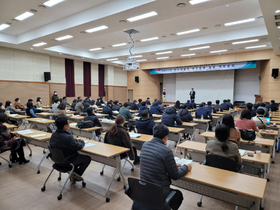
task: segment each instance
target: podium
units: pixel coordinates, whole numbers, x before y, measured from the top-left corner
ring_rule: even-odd
[[[261,95],[259,95],[255,94],[254,97],[255,95],[255,103],[259,101],[260,103],[261,101]]]

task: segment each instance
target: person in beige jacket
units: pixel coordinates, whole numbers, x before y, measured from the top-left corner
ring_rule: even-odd
[[[58,105],[57,109],[56,116],[67,116],[66,109],[66,104],[62,103]]]
[[[17,98],[16,97],[14,105],[15,109],[25,109],[25,106],[20,104],[20,100],[21,99]]]
[[[206,147],[206,154],[209,155],[216,155],[224,157],[226,157],[235,161],[236,161],[237,165],[237,169],[239,169],[242,163],[241,161],[241,157],[236,143],[228,140],[229,136],[229,129],[226,125],[222,124],[221,124],[216,127],[215,132],[216,139],[208,141]]]

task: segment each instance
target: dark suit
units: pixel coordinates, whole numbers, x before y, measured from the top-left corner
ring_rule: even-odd
[[[190,99],[193,100],[191,99],[195,99],[195,91],[190,91],[189,96],[190,94]]]

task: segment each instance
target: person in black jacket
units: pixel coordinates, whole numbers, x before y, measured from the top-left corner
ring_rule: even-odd
[[[268,109],[268,111],[273,111],[273,112],[278,110],[278,109],[277,105],[276,105],[274,100],[271,100],[271,103],[265,106],[267,107],[264,107]]]
[[[227,100],[223,100],[223,103],[221,105],[223,110],[229,110],[229,103],[228,105]]]
[[[98,97],[96,104],[97,106],[101,106],[101,102],[99,98]]]
[[[187,102],[185,103],[187,107],[187,109],[192,109],[192,105],[190,101],[191,100],[187,100]]]
[[[72,109],[75,110],[75,107],[77,103],[77,101],[78,100],[74,99],[71,105]]]
[[[142,104],[142,99],[138,99],[138,103],[139,102],[137,105],[140,110],[141,105],[142,106],[141,102]]]
[[[130,104],[130,110],[139,110],[139,109],[136,103],[138,101],[134,100],[133,103]]]
[[[196,104],[193,98],[191,101],[191,108],[194,109],[196,108]]]
[[[138,131],[138,133],[146,134],[151,135],[153,134],[153,128],[155,125],[154,120],[153,122],[152,118],[149,118],[149,114],[147,110],[143,110],[141,113],[141,117],[140,119],[136,121],[136,127]]]
[[[118,100],[116,100],[113,102],[114,104],[112,108],[113,111],[119,111],[120,110],[120,106],[118,104]]]
[[[229,106],[229,108],[233,109],[233,104],[232,104],[230,99],[227,99],[227,102]]]
[[[179,100],[178,99],[175,103],[175,106],[173,106],[177,109],[180,109],[181,108],[181,104]]]
[[[249,103],[246,104],[246,108],[250,111],[251,115],[251,119],[252,118],[256,116],[256,113],[251,109],[253,108],[253,104],[249,102]]]
[[[85,121],[91,120],[94,124],[94,126],[102,127],[102,126],[98,118],[94,113],[94,108],[92,107],[88,107],[86,111],[87,112],[87,116],[84,118],[84,122]],[[95,132],[97,137],[99,138],[101,134],[101,130],[96,130]]]
[[[141,112],[144,110],[147,110],[149,112],[149,116],[152,117],[152,114],[148,107],[146,106],[146,102],[142,102],[142,105],[139,110],[139,116],[141,116]]]
[[[163,112],[161,108],[158,104],[158,102],[153,102],[153,104],[150,109],[151,113],[154,114],[162,114]]]
[[[183,122],[191,122],[193,119],[192,115],[190,114],[192,113],[187,110],[187,106],[188,105],[184,104],[183,105],[179,111],[178,110],[178,115]]]
[[[107,102],[107,104],[104,108],[103,106],[103,112],[104,114],[108,114],[110,116],[107,118],[111,119],[114,119],[112,115],[113,115],[112,110],[112,106],[111,102]]]
[[[163,114],[161,122],[167,126],[175,127],[173,126],[175,126],[174,122],[176,121],[177,125],[182,125],[182,122],[178,115],[176,113],[176,108],[174,107],[170,107],[172,108],[167,108],[165,113]]]
[[[130,99],[129,98],[127,102],[130,107],[131,104]]]
[[[67,117],[58,117],[55,122],[57,129],[52,135],[49,143],[51,147],[60,149],[69,162],[73,164],[75,167],[74,171],[70,179],[72,182],[79,181],[83,181],[83,178],[81,177],[91,161],[91,157],[86,155],[82,155],[77,152],[82,149],[85,145],[84,141],[80,139],[76,139],[68,132],[67,131],[69,128],[69,121]]]

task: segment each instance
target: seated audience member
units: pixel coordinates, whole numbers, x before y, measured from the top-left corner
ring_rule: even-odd
[[[220,105],[220,101],[218,100],[216,100],[216,105],[214,105],[214,108],[216,112],[222,112],[223,111],[223,107]]]
[[[130,110],[139,110],[139,109],[136,103],[138,101],[134,100],[133,103],[130,104]]]
[[[86,103],[90,104],[91,100],[91,98],[90,97],[86,97],[83,102],[83,105],[85,105],[85,103]]]
[[[76,113],[80,114],[83,113],[84,107],[82,103],[84,102],[82,101],[84,100],[81,99],[77,100],[77,103],[75,107]]]
[[[95,105],[95,100],[92,100],[90,103],[90,107],[92,107],[95,111],[99,109],[98,108],[96,104]]]
[[[276,105],[274,100],[271,100],[271,103],[267,105],[266,106],[266,107],[268,110],[273,112],[278,110],[278,109],[277,105]]]
[[[143,110],[141,113],[141,118],[138,120],[136,120],[136,127],[138,131],[138,133],[146,134],[151,135],[153,134],[153,128],[155,124],[153,120],[151,119],[153,118],[149,118],[149,114],[147,110]]]
[[[72,109],[76,110],[75,109],[75,107],[77,103],[77,101],[78,100],[74,99],[71,105]]]
[[[168,138],[169,130],[165,125],[161,124],[157,124],[153,130],[153,139],[144,143],[141,152],[140,177],[141,180],[152,183],[162,188],[164,196],[167,197],[170,192],[173,191],[176,193],[168,205],[174,210],[179,209],[183,199],[182,193],[178,190],[170,188],[171,182],[170,180],[177,180],[182,177],[190,171],[191,171],[192,167],[190,164],[186,165],[176,164],[172,150],[168,147],[166,145]]]
[[[199,118],[200,119],[203,114],[203,119],[211,119],[212,121],[212,116],[210,111],[209,111],[207,107],[203,107],[206,105],[205,104],[204,102],[200,104],[198,109],[196,110],[195,114],[195,118]]]
[[[267,124],[267,120],[264,116],[264,110],[262,109],[257,109],[257,113],[255,117],[252,118],[252,119],[255,123],[258,128],[261,129],[265,129]]]
[[[178,99],[175,103],[175,106],[174,106],[176,109],[180,109],[181,107],[180,101]]]
[[[99,100],[101,103],[102,105],[104,103],[103,98],[104,97],[100,97]]]
[[[192,105],[190,101],[191,100],[187,100],[186,104],[187,108],[188,109],[192,109]]]
[[[0,102],[0,113],[4,113],[5,111],[5,107],[4,107],[2,102]]]
[[[148,105],[151,105],[149,96],[146,101],[147,106]]]
[[[100,99],[97,99],[96,105],[99,106],[101,106],[102,103],[101,103]]]
[[[221,105],[223,110],[229,110],[229,103],[228,105],[227,100],[223,100],[223,103]]]
[[[130,99],[129,98],[127,102],[130,107],[131,104]]]
[[[156,98],[155,97],[154,102],[157,102],[159,100]]]
[[[13,107],[11,101],[6,101],[5,106],[5,110],[10,112],[11,114],[15,114],[16,112],[15,108]]]
[[[129,109],[129,105],[126,101],[119,111],[119,115],[123,116],[125,119],[125,121],[130,121],[128,120],[134,118],[131,113]]]
[[[264,103],[260,103],[260,106],[256,109],[263,109],[264,111],[264,117],[269,117],[269,113],[267,108],[265,106],[267,105]]]
[[[143,105],[141,105],[142,101],[142,99],[138,99],[138,104],[137,105],[139,109],[141,109],[139,108]]]
[[[26,115],[32,117],[32,118],[37,117],[35,118],[39,117],[35,114],[33,107],[34,109],[33,103],[32,102],[28,102],[27,105],[26,111]]]
[[[221,124],[216,127],[215,132],[216,139],[210,140],[207,142],[206,149],[206,154],[209,155],[216,155],[224,157],[231,159],[235,161],[237,165],[237,171],[240,167],[242,162],[241,161],[241,157],[236,143],[228,140],[230,133],[229,129],[226,125],[222,124]],[[142,157],[142,153],[141,151],[141,155]]]
[[[161,122],[167,126],[173,127],[175,126],[175,122],[174,124],[175,120],[177,125],[182,125],[182,122],[178,115],[176,113],[176,108],[174,107],[170,107],[172,108],[167,108],[165,112],[166,113],[163,113],[162,117]]]
[[[87,116],[84,118],[84,122],[85,121],[91,120],[94,124],[94,126],[102,127],[102,126],[98,118],[95,114],[94,112],[94,108],[92,107],[88,107],[86,111],[87,112]],[[98,138],[101,134],[101,130],[95,130],[96,136],[98,136]]]
[[[25,106],[20,104],[20,99],[18,98],[15,99],[14,108],[17,109],[21,109],[21,110],[25,109]]]
[[[153,104],[150,109],[151,113],[154,114],[162,114],[163,113],[162,109],[158,104],[158,102],[153,102]]]
[[[251,114],[251,118],[257,115],[256,114],[252,109],[253,108],[253,104],[249,102],[249,103],[246,104],[247,109],[249,110]]]
[[[227,102],[229,106],[229,108],[233,109],[233,104],[232,104],[230,99],[227,99]]]
[[[194,109],[196,108],[196,104],[194,100],[195,99],[191,99],[191,108]]]
[[[85,100],[83,104],[84,108],[83,112],[86,112],[87,108],[90,107],[90,102],[92,101],[89,101],[89,96],[86,102]]]
[[[63,102],[61,103],[63,103],[67,106],[71,105],[67,102],[67,97],[65,95],[63,98]]]
[[[121,107],[118,105],[118,102],[120,101],[116,100],[113,102],[114,104],[112,108],[113,111],[119,111]]]
[[[212,103],[213,102],[209,101],[207,103],[207,108],[210,112],[211,113],[216,113],[216,111],[212,105]]]
[[[125,122],[125,118],[121,115],[118,115],[116,119],[114,124],[112,126],[106,133],[104,139],[104,143],[107,143],[124,147],[131,149],[127,153],[130,159],[130,160],[134,160],[134,165],[139,164],[140,162],[140,158],[141,157],[137,156],[137,152],[136,148],[132,146],[132,142],[129,134],[123,126]],[[121,158],[127,157],[126,156],[126,154],[121,154]],[[128,106],[127,101],[125,104]]]
[[[147,110],[149,112],[149,116],[152,117],[152,114],[148,107],[146,106],[146,102],[144,102],[146,101],[142,102],[142,105],[139,110],[139,116],[141,116],[141,112],[144,110]]]
[[[66,104],[62,103],[58,105],[57,109],[56,116],[65,116],[66,117],[67,116],[66,109]]]
[[[107,105],[103,107],[103,112],[104,114],[108,114],[110,116],[107,118],[111,119],[115,119],[113,118],[112,107],[112,103],[111,102],[107,102]]]
[[[157,102],[162,111],[164,111],[164,105],[162,105],[162,101],[158,100]]]
[[[254,104],[252,110],[254,113],[258,113],[256,112],[258,107],[260,106],[260,101],[258,104],[258,102]]]
[[[52,104],[52,110],[49,112],[53,113],[57,113],[57,108],[60,103],[60,100],[59,99],[55,99],[54,104]]]
[[[253,130],[258,132],[259,130],[256,125],[256,123],[252,120],[251,119],[251,114],[250,110],[246,109],[244,110],[243,110],[241,114],[240,119],[237,119],[236,122],[236,127],[240,130]]]
[[[36,108],[41,108],[42,106],[42,102],[41,97],[37,97],[36,104],[35,103]]]
[[[77,152],[82,149],[85,145],[84,141],[80,139],[76,139],[68,132],[67,131],[69,128],[69,121],[67,117],[61,116],[63,117],[58,117],[55,121],[55,123],[57,127],[57,129],[52,135],[49,143],[51,147],[60,149],[63,153],[66,159],[75,166],[74,172],[70,178],[71,182],[78,181],[83,181],[82,175],[87,168],[91,161],[91,160],[90,156],[86,155],[82,155]]]
[[[222,120],[222,124],[226,125],[229,129],[229,133],[230,132],[228,140],[237,143],[238,146],[240,143],[241,136],[240,131],[235,128],[234,119],[231,114],[227,114],[225,115],[224,116]]]
[[[184,104],[183,105],[180,110],[179,110],[177,114],[182,121],[185,122],[191,122],[193,119],[192,115],[190,114],[192,113],[187,110],[187,106],[188,105]]]

